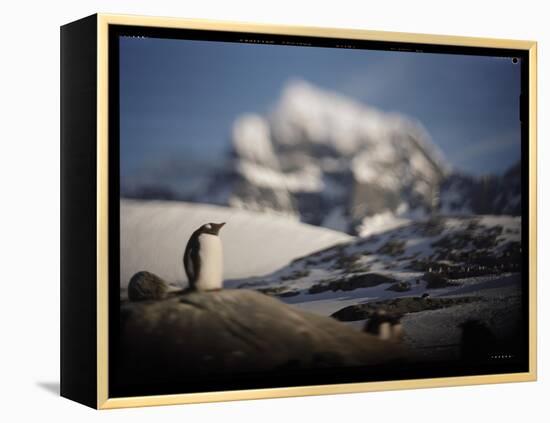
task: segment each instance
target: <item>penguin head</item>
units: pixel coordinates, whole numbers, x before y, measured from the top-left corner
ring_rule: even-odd
[[[225,224],[225,222],[219,223],[211,223],[213,222],[202,225],[199,229],[200,234],[201,233],[205,233],[213,235],[218,235],[218,234],[220,230]]]

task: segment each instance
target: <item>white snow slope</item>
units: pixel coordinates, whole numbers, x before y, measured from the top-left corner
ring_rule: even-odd
[[[307,225],[291,219],[231,208],[210,205],[163,201],[123,200],[120,205],[121,277],[121,288],[125,288],[134,273],[144,270],[154,273],[176,286],[187,286],[182,259],[186,244],[192,233],[205,222],[227,222],[220,233],[224,250],[224,279],[244,278],[266,274],[287,265],[293,259],[336,244],[351,241],[353,237],[333,230]]]

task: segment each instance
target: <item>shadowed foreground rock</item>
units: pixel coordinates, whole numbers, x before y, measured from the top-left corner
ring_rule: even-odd
[[[459,305],[483,301],[480,297],[472,296],[465,296],[463,297],[440,298],[420,297],[405,297],[373,302],[357,304],[345,307],[335,312],[331,316],[340,321],[354,321],[368,319],[381,310],[402,315],[409,313],[414,313],[451,307]]]
[[[209,292],[194,292],[161,301],[150,301],[124,304],[121,309],[121,367],[125,377],[149,378],[153,375],[161,379],[164,375],[195,375],[237,372],[264,371],[293,368],[300,369],[339,366],[368,365],[391,362],[405,356],[399,344],[389,341],[383,341],[372,335],[363,333],[331,318],[317,315],[289,306],[274,298],[251,290],[240,289]]]

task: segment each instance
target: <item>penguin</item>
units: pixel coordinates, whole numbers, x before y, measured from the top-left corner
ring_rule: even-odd
[[[184,268],[189,281],[189,286],[190,290],[205,291],[218,290],[222,289],[223,281],[223,258],[222,243],[219,234],[220,229],[226,224],[225,223],[208,223],[203,225],[193,232],[187,244],[183,258]]]
[[[363,329],[364,332],[378,336],[379,339],[386,341],[401,341],[403,334],[403,330],[401,322],[403,315],[399,313],[387,313],[384,309],[376,311],[370,315]]]

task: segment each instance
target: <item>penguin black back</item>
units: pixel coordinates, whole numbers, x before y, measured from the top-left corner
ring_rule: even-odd
[[[219,230],[223,227],[225,223],[208,223],[203,225],[193,232],[186,246],[183,258],[185,271],[189,281],[190,288],[195,289],[197,280],[199,279],[203,265],[200,254],[201,249],[200,236],[204,234],[215,236],[218,236]]]
[[[197,278],[200,271],[199,249],[199,245],[198,238],[201,232],[200,233],[200,228],[194,232],[187,243],[183,259],[185,271],[189,281],[190,287],[195,283]]]

